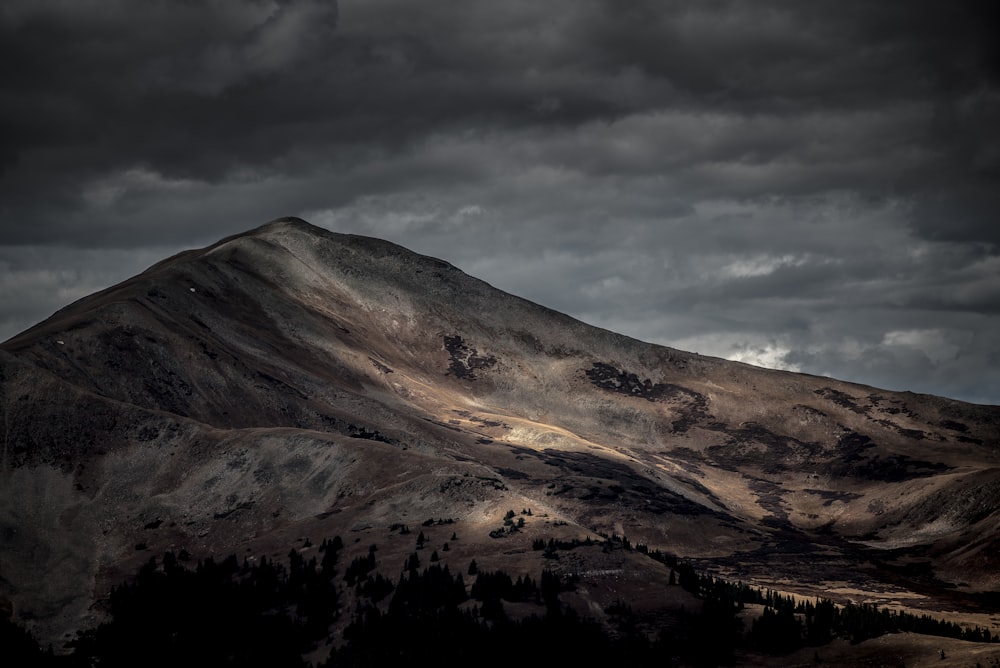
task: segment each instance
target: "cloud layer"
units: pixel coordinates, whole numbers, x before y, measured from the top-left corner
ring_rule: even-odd
[[[557,1],[333,2],[319,0],[162,2],[13,0],[0,9],[0,287],[0,339],[16,333],[79,295],[136,273],[159,257],[292,213],[333,229],[379,236],[447,260],[505,290],[638,338],[754,363],[989,403],[1000,401],[1000,53],[992,38],[1000,27],[995,3],[878,3]]]

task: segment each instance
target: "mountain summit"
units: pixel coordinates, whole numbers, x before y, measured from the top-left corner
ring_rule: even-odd
[[[74,303],[0,346],[0,400],[4,432],[0,475],[0,594],[43,638],[55,639],[100,617],[94,603],[152,555],[181,548],[193,555],[284,553],[303,538],[342,534],[402,560],[412,544],[398,529],[434,520],[455,528],[454,558],[509,565],[543,558],[530,548],[535,541],[615,534],[678,555],[713,572],[799,593],[861,592],[868,598],[942,609],[1000,584],[1000,409],[730,362],[645,343],[592,326],[493,288],[446,263],[380,240],[328,231],[288,217],[161,262],[136,277]],[[615,572],[621,591],[644,592],[659,575],[610,555],[605,563],[559,562],[576,574]],[[509,509],[525,510],[519,531],[504,531]]]

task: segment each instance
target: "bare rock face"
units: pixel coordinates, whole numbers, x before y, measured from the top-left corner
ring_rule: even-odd
[[[918,601],[928,609],[961,605],[961,595],[1000,586],[1000,408],[874,388],[714,359],[641,342],[599,329],[497,290],[445,263],[375,239],[330,233],[297,219],[282,219],[208,247],[169,258],[130,280],[79,301],[0,346],[0,407],[4,435],[0,455],[0,597],[44,639],[57,639],[100,618],[100,599],[152,554],[183,548],[196,555],[278,549],[301,536],[352,535],[364,544],[430,518],[444,518],[462,537],[462,557],[517,560],[533,539],[612,532],[675,554],[718,573],[810,594],[860,590],[876,601]],[[533,510],[521,532],[497,535],[508,508]]]

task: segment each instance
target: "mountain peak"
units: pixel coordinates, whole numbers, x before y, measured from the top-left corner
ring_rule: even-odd
[[[293,216],[287,216],[274,219],[254,228],[228,236],[205,248],[203,252],[210,253],[215,249],[243,239],[275,237],[279,237],[290,233],[310,237],[317,239],[343,236],[311,223],[301,218]],[[181,257],[187,254],[182,252]]]
[[[274,219],[243,234],[254,234],[254,233],[285,229],[294,229],[318,235],[329,234],[330,232],[324,228],[313,224],[299,217],[291,216],[287,216]]]
[[[912,584],[922,599],[944,601],[953,581],[986,588],[1000,584],[1000,518],[984,510],[1000,505],[1000,409],[872,388],[830,379],[757,368],[652,345],[597,328],[493,288],[446,263],[375,238],[334,233],[297,218],[281,218],[208,247],[176,256],[125,282],[74,304],[2,346],[0,382],[4,430],[0,483],[0,593],[40,620],[51,638],[76,627],[118,575],[149,559],[145,551],[182,547],[201,556],[249,549],[288,553],[287,540],[350,534],[401,564],[411,546],[388,528],[446,517],[463,539],[454,554],[494,560],[504,513],[513,507],[536,510],[523,533],[502,532],[504,554],[534,555],[530,540],[617,533],[764,584],[795,581],[811,592],[836,579],[843,590],[896,591],[911,559],[927,565]],[[811,569],[773,561],[776,551],[820,561]],[[968,550],[968,534],[983,537]]]

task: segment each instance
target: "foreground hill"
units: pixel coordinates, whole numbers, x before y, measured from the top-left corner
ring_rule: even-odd
[[[644,343],[594,327],[492,288],[448,264],[375,239],[330,233],[297,219],[282,219],[202,249],[171,257],[136,277],[73,304],[0,346],[0,400],[4,434],[0,464],[0,593],[41,638],[55,640],[98,619],[106,592],[154,554],[183,549],[194,555],[285,553],[305,537],[341,536],[358,551],[376,542],[390,574],[414,547],[400,527],[423,527],[438,548],[453,535],[447,559],[529,571],[542,560],[532,541],[577,539],[615,533],[676,555],[712,572],[794,592],[899,604],[928,610],[977,609],[973,593],[1000,589],[1000,408],[884,390],[818,377],[759,368]],[[595,583],[579,603],[599,612],[623,593],[650,610],[659,604],[666,572],[625,553],[580,554],[555,566]]]

